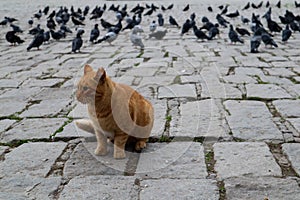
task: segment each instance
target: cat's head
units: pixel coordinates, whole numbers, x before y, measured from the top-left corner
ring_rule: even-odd
[[[95,102],[95,98],[100,99],[104,96],[108,88],[108,86],[106,82],[107,78],[105,70],[101,67],[96,71],[93,70],[91,66],[87,65],[85,65],[84,70],[84,74],[80,79],[77,85],[76,97],[78,101],[84,104],[91,103]]]

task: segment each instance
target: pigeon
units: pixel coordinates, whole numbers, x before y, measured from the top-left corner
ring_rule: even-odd
[[[226,14],[228,11],[228,5],[226,5],[224,9],[221,11],[221,15]]]
[[[278,47],[278,46],[275,41],[271,38],[269,34],[265,33],[264,32],[261,36],[261,38],[263,42],[265,45],[265,46],[270,45],[271,46]]]
[[[10,17],[5,17],[7,16],[4,17],[6,21],[7,20],[10,24],[11,23],[15,21],[18,21],[18,19]]]
[[[44,31],[45,30],[41,29],[38,34],[37,33],[33,40],[29,45],[27,48],[27,51],[30,51],[30,49],[36,47],[39,51],[39,47],[43,44],[44,40]]]
[[[251,21],[247,18],[243,16],[241,16],[241,19],[242,23],[247,24]]]
[[[49,43],[50,37],[50,31],[46,31],[45,33],[44,31],[44,43]]]
[[[159,26],[163,26],[164,24],[164,19],[162,15],[163,14],[159,14],[157,15],[158,19],[158,24]]]
[[[224,27],[226,28],[228,23],[230,23],[228,21],[223,18],[220,14],[217,14],[216,18],[219,24]]]
[[[143,32],[144,32],[142,28],[140,28],[142,27],[138,25],[136,26],[132,29],[132,32],[130,36],[130,39],[133,45],[134,46],[138,46],[142,49],[144,49],[144,45],[142,41],[142,37],[139,35],[137,34]]]
[[[238,35],[234,30],[233,27],[233,25],[230,25],[230,29],[228,35],[231,42],[232,43],[234,43],[239,42],[243,44],[244,42]]]
[[[39,20],[42,16],[42,11],[40,9],[37,14],[36,12],[33,17],[38,19]]]
[[[182,36],[186,33],[192,28],[192,24],[190,19],[187,19],[185,23],[183,24],[181,32],[181,36]]]
[[[291,37],[292,33],[293,32],[289,29],[289,25],[286,25],[286,27],[282,32],[282,40],[283,42],[287,42],[290,37]]]
[[[65,34],[62,30],[60,30],[56,32],[54,30],[50,30],[51,36],[52,38],[56,40],[60,40],[61,38],[65,38],[66,35]]]
[[[138,25],[137,21],[136,20],[136,16],[134,15],[132,19],[133,20],[129,22],[131,23],[129,23],[121,30],[123,31],[127,29],[133,29],[134,26]]]
[[[72,19],[73,24],[76,26],[82,25],[82,26],[86,25],[84,23],[78,20],[72,16],[71,21]]]
[[[50,6],[46,6],[43,10],[43,12],[46,16],[48,13],[50,8],[48,7]]]
[[[299,4],[296,0],[294,3],[296,8],[299,8],[300,6],[300,2]]]
[[[32,26],[34,22],[31,18],[30,20],[29,18],[28,23],[31,27]]]
[[[9,20],[5,19],[1,21],[0,24],[1,25],[3,26],[7,25],[8,21]]]
[[[192,13],[190,16],[191,21],[195,21],[196,15],[195,13]]]
[[[82,33],[83,35],[85,31],[83,29],[79,29],[77,33],[76,38],[73,39],[72,44],[72,52],[77,53],[75,52],[80,51],[81,46],[82,48],[83,42],[82,37],[81,39]]]
[[[281,8],[281,0],[279,0],[277,4],[276,3],[276,7]]]
[[[189,4],[188,4],[184,7],[183,12],[185,12],[189,10],[190,6]]]
[[[40,24],[37,25],[37,26],[31,29],[30,29],[28,33],[32,35],[37,35],[35,34],[39,33],[40,29],[41,31]]]
[[[114,25],[110,23],[101,18],[100,20],[101,26],[105,29],[107,29],[113,26]]]
[[[14,31],[8,31],[5,36],[6,40],[13,45],[20,44],[24,42],[24,40],[22,40],[19,36],[15,35],[17,33]]]
[[[169,22],[170,24],[178,27],[179,29],[179,26],[176,20],[174,20],[176,19],[171,16],[169,16]]]
[[[269,1],[267,1],[266,6],[267,9],[270,5]]]
[[[240,15],[238,10],[236,10],[236,12],[231,13],[225,15],[230,18],[235,18],[239,16]]]
[[[85,16],[88,14],[90,7],[89,6],[85,6],[83,13],[84,17]]]
[[[261,8],[263,4],[263,1],[261,1],[257,6],[257,8]]]
[[[9,25],[13,28],[13,32],[14,31],[17,33],[22,33],[23,31],[19,26],[12,24]]]
[[[49,15],[47,18],[47,19],[52,18],[56,15],[56,11],[54,9]]]
[[[282,29],[278,24],[278,23],[272,20],[270,19],[272,18],[267,18],[267,25],[271,33],[274,32],[281,32],[282,30]]]
[[[259,35],[255,35],[255,34],[251,37],[250,42],[250,52],[253,53],[258,53],[258,47],[260,46],[261,42],[261,36]]]
[[[203,16],[201,20],[202,23],[206,23],[210,21],[209,20],[206,16]]]
[[[213,12],[213,10],[211,6],[210,6],[207,8],[209,12]]]
[[[167,9],[162,5],[161,4],[161,9],[162,11],[166,11]]]
[[[209,21],[205,23],[200,29],[201,30],[205,29],[205,30],[209,31],[213,26],[214,28],[214,24]]]
[[[47,24],[46,25],[49,29],[53,29],[54,30],[56,26],[55,21],[54,22],[53,18],[51,18],[47,20]]]
[[[241,28],[236,27],[236,32],[240,34],[241,36],[245,36],[246,35],[250,36],[250,33],[247,29]]]
[[[294,21],[293,20],[290,24],[291,31],[292,29],[294,32],[299,31],[300,33],[300,28],[298,24],[299,23],[297,23]]]
[[[106,36],[104,36],[95,43],[100,43],[104,41],[107,41],[111,46],[111,44],[117,37],[117,33],[116,33],[113,31],[109,31],[109,32],[104,35]]]
[[[242,10],[246,10],[250,8],[250,2],[248,2],[244,7]]]
[[[91,30],[90,36],[90,40],[88,41],[92,42],[96,41],[100,34],[99,27],[98,29],[98,24],[95,24],[94,27],[95,28]]]
[[[194,25],[193,28],[194,33],[197,38],[197,39],[201,39],[203,41],[205,39],[209,40],[212,39],[208,37],[204,32],[199,29],[198,29],[196,25]]]
[[[170,4],[167,8],[169,10],[171,10],[173,8],[174,4]]]
[[[60,28],[60,30],[64,31],[66,33],[73,33],[71,29],[64,24],[62,24]]]
[[[149,38],[155,37],[154,38],[158,40],[164,39],[162,38],[166,35],[167,31],[168,30],[161,31],[163,30],[159,30],[155,32],[149,34]]]
[[[153,20],[149,27],[150,32],[154,32],[156,30],[157,26],[155,19],[154,22]]]
[[[208,36],[211,40],[215,37],[220,34],[219,28],[218,30],[219,24],[217,23],[211,28],[210,29],[208,35]]]

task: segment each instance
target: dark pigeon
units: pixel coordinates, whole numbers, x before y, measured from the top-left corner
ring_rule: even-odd
[[[292,31],[289,29],[289,25],[286,25],[286,27],[282,32],[282,40],[283,42],[287,42],[291,36],[292,35]]]
[[[178,27],[179,29],[179,26],[176,20],[174,20],[176,19],[171,16],[169,16],[169,22],[170,24]]]
[[[92,42],[96,41],[100,34],[99,27],[98,29],[98,24],[95,24],[94,29],[91,30],[90,36],[90,40],[88,41]]]
[[[17,33],[14,31],[8,31],[5,36],[6,40],[13,45],[20,44],[24,42],[24,40],[22,40],[19,36],[15,35]]]
[[[244,7],[242,10],[246,10],[250,8],[250,2],[248,2]]]
[[[259,52],[258,49],[261,43],[261,36],[259,35],[253,35],[250,40],[250,52],[253,53],[257,53]]]
[[[35,46],[38,50],[39,48],[43,43],[44,41],[44,31],[42,28],[39,33],[35,36],[33,40],[29,45],[27,48],[27,51],[30,51],[31,48],[35,48]]]
[[[189,4],[188,4],[184,7],[183,12],[185,12],[189,10],[190,6]]]
[[[241,36],[245,36],[246,35],[250,36],[250,33],[247,29],[241,28],[236,27],[236,32],[240,34]]]
[[[196,25],[194,25],[193,28],[194,33],[197,38],[197,39],[201,39],[203,42],[204,39],[208,40],[212,39],[208,37],[204,32],[199,29],[198,29]]]
[[[164,19],[162,15],[163,14],[159,14],[157,15],[158,19],[158,24],[159,26],[163,26],[164,24]]]
[[[264,32],[261,36],[261,38],[263,42],[265,45],[265,46],[270,45],[271,46],[278,47],[278,46],[275,41],[271,38],[269,34],[265,33]]]
[[[13,28],[13,32],[14,31],[17,33],[21,33],[24,31],[18,26],[13,24],[9,25]]]
[[[81,39],[82,33],[83,35],[85,31],[83,29],[79,29],[77,33],[76,38],[73,39],[72,44],[72,52],[77,53],[75,52],[80,51],[81,46],[82,48],[83,42],[82,37]]]
[[[219,24],[217,23],[209,30],[208,37],[211,39],[215,38],[216,36],[220,34],[219,28],[218,30]]]
[[[238,35],[234,30],[232,25],[230,25],[230,29],[228,35],[231,42],[232,43],[234,43],[239,42],[243,44],[244,42]]]

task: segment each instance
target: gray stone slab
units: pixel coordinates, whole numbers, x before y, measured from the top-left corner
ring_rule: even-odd
[[[151,136],[161,136],[163,133],[165,129],[166,118],[167,110],[167,102],[163,100],[152,100],[151,102],[153,106],[154,110],[154,124],[151,132]]]
[[[196,99],[197,96],[195,88],[195,85],[191,84],[187,84],[183,85],[174,84],[174,85],[167,86],[163,86],[159,87],[158,93],[158,97],[159,99],[166,98],[179,98],[183,97],[187,98]]]
[[[0,88],[16,88],[21,84],[20,80],[8,79],[0,79]]]
[[[1,179],[0,184],[0,198],[3,199],[50,199],[50,195],[57,189],[60,184],[62,178],[58,177],[44,178],[28,175],[15,175],[17,176],[8,177],[6,176]]]
[[[64,168],[63,173],[66,178],[72,178],[77,176],[106,175],[120,175],[124,173],[128,159],[128,153],[127,155],[127,159],[117,160],[113,158],[113,146],[108,144],[108,154],[105,156],[95,156],[94,151],[96,147],[96,142],[84,142],[86,143],[81,143],[76,147],[71,155],[70,159],[68,159],[66,163]]]
[[[277,101],[273,101],[273,103],[275,107],[280,113],[282,116],[287,117],[300,117],[300,100],[275,100]]]
[[[229,100],[224,103],[226,108],[229,113],[226,117],[233,135],[235,137],[246,140],[251,141],[268,141],[283,140],[282,135],[272,120],[272,116],[265,104],[265,103],[257,101],[237,101]]]
[[[252,143],[246,142],[239,143],[231,142],[227,142],[223,143],[214,143],[214,159],[216,160],[215,169],[217,172],[219,180],[223,180],[232,177],[247,176],[251,177],[270,176],[282,176],[281,169],[276,162],[273,156],[268,147],[265,143],[259,142]]]
[[[292,98],[290,94],[289,94],[279,86],[272,84],[248,84],[246,85],[247,97],[250,98],[254,98],[271,99],[290,98]]]
[[[0,117],[3,117],[12,115],[17,114],[17,113],[22,111],[26,107],[27,103],[25,101],[19,100],[15,98],[1,98],[0,101]]]
[[[136,171],[136,174],[144,178],[205,178],[207,175],[206,167],[204,158],[203,147],[200,143],[188,142],[172,142],[170,143],[162,143],[148,144],[147,147],[140,156]]]
[[[299,135],[300,135],[300,118],[288,118],[287,120],[290,122],[293,127],[297,130]]]
[[[77,127],[74,122],[72,122],[63,127],[63,131],[56,134],[55,137],[57,138],[61,138],[78,137],[93,137],[94,135],[85,131],[82,130],[78,128]]]
[[[218,188],[215,181],[211,180],[203,179],[159,179],[157,180],[144,180],[141,182],[142,188],[140,195],[140,199],[146,200],[165,199],[170,199],[179,200],[183,199],[204,200],[215,200],[219,199],[219,195]]]
[[[26,119],[22,120],[20,124],[17,125],[11,129],[6,132],[3,133],[0,138],[1,138],[0,141],[6,143],[6,142],[10,142],[16,140],[37,139],[49,139],[50,135],[52,134],[62,126],[66,120],[67,119],[61,118],[39,118],[37,119]]]
[[[64,111],[68,111],[67,110],[71,103],[71,99],[66,100],[60,99],[51,99],[47,100],[44,100],[39,103],[40,104],[35,104],[31,106],[26,110],[20,114],[20,117],[24,118],[25,117],[52,117],[56,116]]]
[[[0,146],[0,161],[2,157],[3,154],[4,156],[4,154],[8,149],[8,147],[6,146]]]
[[[300,143],[287,143],[282,145],[283,152],[287,155],[291,163],[293,168],[298,175],[299,177],[300,175],[300,156],[299,158],[300,152]]]
[[[96,175],[94,176],[80,177],[76,177],[71,180],[64,188],[64,189],[60,195],[60,200],[87,199],[127,199],[138,200],[138,192],[137,187],[135,184],[135,177],[113,176],[106,176]]]
[[[1,120],[0,123],[0,132],[2,132],[6,130],[7,129],[17,121],[15,120],[3,119],[5,120]]]
[[[9,153],[5,155],[5,160],[0,163],[0,174],[7,176],[11,176],[20,175],[20,176],[29,175],[40,177],[45,177],[48,173],[58,157],[61,155],[67,144],[62,142],[50,143],[40,142],[35,143],[26,143],[20,146]]]
[[[246,177],[239,177],[235,178],[230,178],[225,181],[226,197],[231,200],[242,200],[240,199],[247,200],[260,199],[281,200],[283,199],[288,200],[292,200],[299,199],[299,187],[296,181],[292,179],[288,179],[268,177],[258,177],[254,178]]]
[[[78,102],[76,106],[74,108],[69,114],[68,117],[71,117],[76,119],[81,118],[89,118],[87,106],[88,105],[82,104]]]
[[[11,89],[4,94],[1,95],[1,98],[11,100],[18,99],[18,101],[26,101],[30,99],[35,95],[41,91],[41,89],[39,88],[27,88],[21,87],[17,89]]]
[[[22,87],[50,87],[55,85],[64,81],[64,79],[59,78],[45,79],[41,80],[39,79],[35,79],[31,78],[33,79],[29,79],[22,83]]]
[[[40,89],[42,90],[31,98],[33,100],[42,100],[59,99],[63,99],[67,100],[75,98],[73,96],[73,98],[71,97],[73,93],[74,93],[76,88],[72,86],[68,86],[70,87],[58,88],[46,88]]]
[[[170,125],[171,123],[170,132],[170,136],[178,136],[191,137],[191,138],[204,136],[207,137],[213,137],[218,138],[226,135],[223,125],[221,117],[221,112],[214,101],[216,100],[208,99],[206,100],[196,101],[192,102],[188,102],[180,105],[180,115],[178,120],[171,120]]]

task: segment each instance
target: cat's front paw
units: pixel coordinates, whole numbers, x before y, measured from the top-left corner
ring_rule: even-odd
[[[118,151],[114,151],[114,158],[117,159],[123,159],[127,156],[126,155],[124,150],[116,150]]]
[[[103,156],[107,154],[107,149],[102,147],[97,147],[94,152],[95,154],[95,155],[99,156]]]
[[[135,146],[135,150],[137,151],[141,151],[142,149],[146,148],[146,142],[144,141],[138,141]]]

